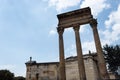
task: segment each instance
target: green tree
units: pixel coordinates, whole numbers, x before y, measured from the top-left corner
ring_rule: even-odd
[[[0,70],[0,80],[13,80],[14,78],[14,74],[12,73],[8,70]]]
[[[15,80],[25,80],[25,78],[21,76],[18,76],[13,79]]]
[[[118,68],[120,65],[120,45],[113,46],[107,45],[106,44],[103,48],[104,56],[105,56],[105,60],[107,64],[108,68],[108,70],[114,73],[117,73]]]

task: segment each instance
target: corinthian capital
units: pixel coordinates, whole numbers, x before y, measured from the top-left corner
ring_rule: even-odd
[[[74,31],[79,31],[80,27],[79,25],[76,25],[73,27]]]
[[[90,26],[93,28],[97,27],[97,23],[98,25],[97,20],[98,19],[92,19],[90,22]]]
[[[57,27],[57,31],[59,34],[63,34],[64,30],[64,28],[62,27]]]

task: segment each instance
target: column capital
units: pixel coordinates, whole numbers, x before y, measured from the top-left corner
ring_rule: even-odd
[[[80,28],[79,25],[76,25],[73,27],[74,31],[79,31]]]
[[[90,26],[93,28],[97,27],[97,23],[98,25],[97,20],[98,19],[92,19],[90,22]]]
[[[57,31],[59,34],[63,34],[64,30],[64,28],[62,27],[57,27]]]

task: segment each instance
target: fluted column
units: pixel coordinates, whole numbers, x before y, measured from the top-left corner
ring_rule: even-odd
[[[76,44],[77,53],[78,63],[79,72],[80,80],[86,80],[85,70],[83,57],[82,52],[81,44],[79,32],[79,27],[80,29],[79,25],[75,25],[73,29],[74,29],[75,32]]]
[[[65,65],[64,52],[64,47],[63,36],[64,28],[60,27],[57,28],[57,29],[59,36],[59,53],[60,59],[59,57],[60,61],[59,67],[60,73],[59,80],[66,80],[66,74],[65,69]]]
[[[98,63],[100,74],[100,79],[98,80],[104,80],[109,79],[109,76],[107,72],[106,65],[103,54],[100,40],[97,28],[97,21],[98,20],[94,19],[92,20],[91,20],[90,24],[93,30],[93,32],[95,43],[96,48],[97,52],[98,59]]]

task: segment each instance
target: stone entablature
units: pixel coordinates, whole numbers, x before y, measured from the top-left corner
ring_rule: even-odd
[[[58,26],[61,27],[65,28],[72,27],[77,24],[81,25],[84,24],[88,23],[92,20],[93,16],[91,15],[91,11],[89,7],[85,7],[87,8],[80,9],[65,13],[57,15],[57,16],[59,20]]]

